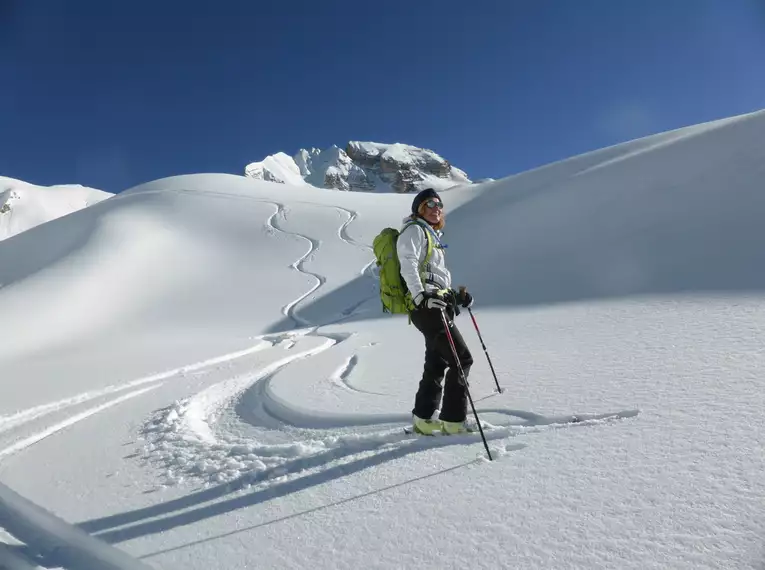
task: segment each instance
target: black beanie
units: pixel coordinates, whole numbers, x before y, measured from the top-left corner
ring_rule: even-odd
[[[418,215],[418,210],[421,204],[431,198],[438,199],[440,202],[441,198],[433,188],[428,188],[419,192],[415,197],[412,203],[412,214],[416,216]]]

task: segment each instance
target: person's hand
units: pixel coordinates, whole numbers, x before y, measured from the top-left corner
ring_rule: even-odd
[[[440,297],[434,293],[430,292],[420,292],[413,300],[417,308],[423,308],[443,310],[447,307],[447,303]]]
[[[466,288],[461,288],[456,294],[457,303],[464,308],[470,308],[473,303],[473,298],[471,294],[467,292]]]

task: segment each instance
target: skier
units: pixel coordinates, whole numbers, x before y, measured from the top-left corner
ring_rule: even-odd
[[[446,434],[457,434],[470,431],[466,424],[467,402],[467,388],[459,374],[452,349],[445,330],[442,312],[446,319],[466,381],[473,361],[471,354],[453,320],[459,312],[458,304],[467,309],[474,302],[472,297],[464,288],[458,292],[451,288],[451,275],[445,264],[444,250],[446,246],[441,240],[445,219],[441,198],[434,189],[430,188],[417,193],[412,203],[411,216],[405,219],[396,247],[401,267],[400,272],[414,301],[414,308],[410,313],[411,321],[425,338],[425,357],[424,368],[412,411],[414,431],[430,436],[436,431]],[[438,419],[433,417],[441,402],[443,392],[443,400]]]

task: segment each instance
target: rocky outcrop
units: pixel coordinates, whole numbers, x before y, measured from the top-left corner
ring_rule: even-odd
[[[453,166],[434,151],[399,143],[391,144],[351,141],[342,149],[334,145],[324,150],[313,148],[300,150],[291,158],[283,153],[273,154],[262,161],[249,164],[244,171],[247,176],[258,179],[291,184],[296,184],[296,173],[304,183],[311,186],[349,191],[412,193],[428,186],[441,190],[449,187],[472,183],[465,172]]]

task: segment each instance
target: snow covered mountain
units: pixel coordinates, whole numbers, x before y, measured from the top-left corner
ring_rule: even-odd
[[[498,393],[471,318],[465,313],[455,321],[474,354],[469,386],[495,461],[489,463],[478,436],[416,438],[404,434],[423,365],[423,336],[402,316],[382,315],[371,245],[377,233],[409,212],[411,194],[319,191],[305,183],[280,185],[233,175],[197,174],[155,180],[0,242],[0,568],[243,570],[247,568],[483,568],[665,570],[762,569],[765,528],[765,390],[761,389],[765,362],[765,111],[680,129],[593,152],[504,179],[445,190],[447,258],[457,284],[466,284],[475,296],[474,314],[504,392]],[[413,522],[437,532],[413,532]],[[600,421],[587,413],[620,417]]]
[[[313,148],[300,150],[292,157],[282,152],[268,156],[264,160],[246,165],[245,175],[252,178],[294,185],[305,185],[349,191],[408,193],[431,187],[440,191],[454,186],[472,183],[466,173],[455,167],[433,151],[399,143],[391,144],[350,141],[344,150],[334,145],[324,150]]]
[[[78,185],[60,185],[45,187],[31,184],[11,178],[0,176],[0,241],[41,224],[66,215],[113,196],[113,194],[99,190]]]

